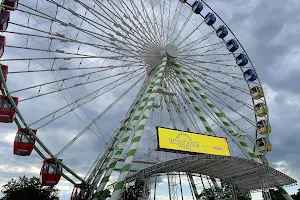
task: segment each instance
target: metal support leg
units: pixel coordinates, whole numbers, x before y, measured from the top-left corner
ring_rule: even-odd
[[[260,181],[262,190],[262,193],[264,200],[272,200],[269,190],[269,189],[265,176],[262,174]]]

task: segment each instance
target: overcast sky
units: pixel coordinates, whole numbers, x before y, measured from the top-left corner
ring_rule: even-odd
[[[300,181],[300,159],[299,155],[300,137],[300,88],[299,83],[300,69],[299,65],[300,59],[300,38],[299,34],[300,28],[300,2],[296,0],[285,1],[281,0],[266,1],[260,0],[232,0],[228,1],[214,0],[206,1],[229,26],[243,45],[251,59],[258,73],[264,88],[269,110],[270,121],[272,126],[271,141],[274,149],[268,155],[271,166]],[[31,176],[38,176],[42,161],[36,153],[28,157],[17,157],[12,154],[12,145],[16,130],[16,126],[12,124],[1,124],[0,153],[0,186],[13,177],[24,175]],[[71,166],[74,171],[84,174],[95,159],[104,144],[98,137],[89,132],[89,136],[84,135],[80,140],[80,144],[76,142],[65,154],[65,163]],[[52,151],[56,152],[84,127],[79,125],[79,120],[73,117],[66,120],[54,122],[55,129],[46,127],[41,136],[42,141],[46,141]],[[131,93],[124,102],[103,119],[103,123],[107,126],[102,130],[104,135],[121,120],[120,111],[124,112],[129,105],[129,100],[135,96]],[[62,200],[68,200],[72,187],[63,179],[58,186],[61,191]],[[123,92],[121,87],[120,90],[106,95],[102,99],[114,99]],[[96,116],[98,112],[91,107],[85,110],[92,116]],[[287,189],[291,193],[295,193],[298,186]],[[101,98],[98,102],[99,109],[108,105],[99,104]],[[256,194],[254,200],[260,200],[260,194]],[[22,17],[14,12],[12,18]],[[23,106],[23,111],[32,114]],[[89,117],[85,116],[84,120],[89,121]],[[22,80],[15,84],[20,86]],[[84,114],[79,110],[77,114]]]

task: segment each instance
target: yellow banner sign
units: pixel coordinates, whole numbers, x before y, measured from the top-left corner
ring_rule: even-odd
[[[223,138],[205,135],[186,132],[158,127],[158,139],[159,149],[171,150],[176,151],[189,152],[209,154],[228,156],[230,155],[229,147],[226,138]]]

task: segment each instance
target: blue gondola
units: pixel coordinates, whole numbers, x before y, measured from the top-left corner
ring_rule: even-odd
[[[192,6],[192,10],[195,12],[193,13],[200,14],[203,9],[203,4],[201,2],[197,1],[195,1]]]
[[[210,26],[212,26],[216,21],[216,16],[214,14],[209,12],[205,17],[205,23]]]
[[[239,54],[236,58],[236,61],[237,65],[241,66],[245,66],[248,62],[247,56],[244,54],[243,53]]]
[[[232,39],[228,41],[227,44],[227,49],[231,52],[235,52],[239,47],[239,45],[237,41],[238,40]]]
[[[245,80],[253,82],[254,81],[257,79],[257,75],[255,71],[253,69],[249,69],[244,72],[244,76]]]
[[[228,34],[228,29],[225,27],[227,26],[221,25],[217,28],[216,32],[217,36],[222,39],[225,38]]]

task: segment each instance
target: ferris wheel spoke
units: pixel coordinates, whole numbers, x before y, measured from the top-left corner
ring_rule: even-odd
[[[167,35],[166,35],[167,33],[165,29],[165,25],[166,21],[165,23],[166,20],[164,20],[164,16],[167,11],[166,1],[167,0],[163,1],[163,6],[160,2],[160,20],[161,28],[160,26],[162,39],[163,41],[163,45],[166,45],[167,39]]]
[[[214,92],[216,92],[226,98],[228,97],[233,100],[240,104],[241,104],[249,108],[249,109],[253,109],[253,107],[249,104],[245,102],[241,101],[243,100],[238,99],[235,97],[227,93],[225,89],[227,88],[221,88],[217,87],[213,84],[209,82],[204,79],[202,79],[203,81],[207,83],[207,85],[201,84],[199,81],[195,80],[195,81],[200,87],[205,89],[212,90]],[[246,101],[251,99],[253,98],[249,97],[248,98]],[[243,93],[240,92],[237,96],[238,96]]]
[[[167,10],[163,8],[166,6],[166,1],[168,0],[164,0],[163,3],[160,1],[156,1],[158,2],[156,3],[160,5],[159,6],[157,5],[155,6],[158,7],[156,11],[154,11],[154,8],[152,14],[156,17],[155,19],[155,23],[157,27],[159,34],[160,37],[158,38],[161,38],[161,46],[166,45],[167,39],[165,36],[165,29],[164,24],[165,26],[165,20],[163,19],[164,11],[165,10]],[[158,11],[160,14],[155,15]],[[168,6],[171,7],[171,5]],[[162,5],[163,4],[163,7]]]
[[[135,10],[137,15],[135,16],[137,19],[139,15],[143,20],[143,22],[149,31],[154,37],[154,39],[157,43],[158,42],[160,38],[156,36],[157,32],[154,25],[153,24],[149,16],[149,14],[146,10],[145,5],[144,6],[143,1],[140,1],[140,8],[142,9],[138,9],[139,6],[134,2],[136,1],[132,1],[131,0],[132,6],[133,4],[136,9]]]
[[[228,53],[229,54],[216,54],[210,53],[212,54],[207,54],[201,53],[203,54],[183,54],[178,57],[180,59],[182,59],[194,57],[199,57],[203,58],[208,57],[208,59],[212,56],[224,56],[224,57],[226,56],[231,57],[232,55]],[[234,59],[230,60],[223,60],[220,62],[229,61],[234,61]],[[220,59],[215,59],[218,60]],[[212,61],[214,61],[213,59]]]
[[[98,30],[104,32],[104,31],[99,28],[101,27],[106,29],[106,30],[114,32],[114,30],[110,28],[110,26],[105,26],[100,23],[96,22],[96,21],[89,18],[84,17],[83,15],[79,14],[72,9],[70,8],[65,7],[64,5],[60,4],[57,2],[53,0],[49,0],[49,2],[55,5],[61,9],[65,10],[63,11],[68,11],[71,15],[75,16],[83,20],[87,23],[91,25],[97,29]],[[106,24],[107,25],[106,22],[102,21],[100,21]],[[89,8],[88,10],[90,10]],[[92,12],[91,14],[93,14]]]
[[[187,95],[184,95],[184,88],[180,87],[176,88],[171,86],[175,85],[179,85],[179,81],[174,81],[177,79],[168,79],[168,80],[170,87],[172,87],[173,92],[179,93],[181,98],[178,97],[180,96],[176,96],[178,103],[172,102],[174,106],[177,106],[176,111],[179,114],[181,112],[178,106],[179,105],[186,105],[181,108],[184,110],[184,111],[186,115],[185,115],[189,120],[197,131],[198,131],[200,134],[201,130],[198,125],[197,121],[194,116],[194,114],[199,118],[203,120],[201,120],[203,123],[204,118],[201,114],[200,116],[195,112],[194,108],[196,107],[192,108],[189,102],[185,97]],[[184,121],[184,117],[181,116],[182,119],[179,120]],[[190,129],[186,128],[188,129],[184,128],[188,131],[190,131]],[[195,106],[194,104],[193,106]],[[180,115],[182,115],[181,113]]]
[[[174,108],[180,120],[182,125],[183,125],[184,130],[190,131],[190,130],[184,120],[184,118],[181,109],[185,112],[187,117],[190,119],[190,121],[196,130],[200,131],[199,127],[197,126],[194,118],[194,122],[192,119],[191,121],[191,116],[186,113],[189,111],[187,111],[186,107],[188,105],[181,100],[178,96],[176,96],[176,100],[174,97],[169,97],[170,102]],[[178,89],[171,86],[170,87],[174,93],[178,91]],[[174,83],[170,80],[168,80],[169,84],[170,85]],[[187,105],[186,106],[183,106],[183,105]],[[182,106],[180,106],[178,105],[182,105]]]
[[[171,122],[174,129],[177,129],[175,119],[172,113],[172,107],[170,106],[170,102],[168,98],[170,97],[163,96],[164,102],[167,108],[168,116],[169,114],[170,122]]]
[[[119,54],[120,53],[116,50],[121,50],[122,48],[114,46],[100,45],[101,44],[90,43],[82,41],[80,41],[69,38],[64,37],[62,40],[62,38],[58,38],[57,35],[49,34],[49,36],[43,36],[34,34],[30,34],[18,32],[6,31],[6,33],[14,34],[19,35],[26,36],[34,38],[42,38],[52,40],[56,40],[62,43],[70,43],[81,44],[81,45],[83,44],[91,47],[103,49],[108,52],[117,53]],[[139,51],[133,50],[131,51],[136,52],[138,52]],[[56,37],[53,37],[54,36]]]
[[[119,1],[119,2],[125,12],[121,11],[123,13],[124,17],[128,19],[131,22],[132,26],[131,28],[134,29],[136,29],[136,31],[140,36],[140,32],[145,33],[143,37],[146,37],[148,42],[152,45],[150,46],[156,46],[157,44],[153,41],[156,41],[155,37],[153,35],[150,31],[149,29],[145,28],[142,24],[142,23],[139,18],[136,12],[136,9],[130,9],[127,4],[123,2],[123,0]],[[111,0],[111,4],[114,4],[115,8],[116,7],[118,6],[113,2]],[[133,18],[138,24],[139,25],[138,27],[136,23],[134,23]],[[122,24],[123,23],[126,21],[122,20]],[[143,17],[144,16],[139,17],[142,18],[144,21]],[[130,17],[131,15],[133,19],[131,19]],[[126,12],[129,11],[130,13]]]
[[[34,9],[31,7],[27,6],[23,4],[19,4],[31,11],[33,12],[31,12],[27,11],[18,9],[22,12],[31,15],[29,16],[34,16],[42,18],[47,20],[50,21],[51,25],[49,27],[49,33],[53,32],[51,31],[53,23],[54,22],[58,23],[65,27],[72,26],[73,26],[79,30],[81,30],[81,28],[79,27],[77,27],[73,24],[69,22],[65,22],[56,18],[56,17],[58,13],[56,12],[55,16],[50,16],[45,13],[42,12],[36,9]],[[72,11],[72,9],[65,8],[64,6],[61,6],[57,4],[55,4],[57,8],[57,12],[59,7],[61,7],[65,9],[63,10],[68,10],[69,12],[74,13],[74,11]],[[40,23],[36,18],[35,20],[39,25]],[[88,18],[83,17],[83,20]],[[71,20],[70,16],[69,19]],[[66,30],[65,33],[67,33]]]
[[[154,25],[156,25],[157,30],[157,34],[159,37],[160,41],[160,45],[163,46],[165,42],[163,35],[163,23],[161,20],[161,26],[159,26],[159,18],[162,16],[158,14],[158,17],[155,13],[159,10],[161,11],[161,1],[157,1],[157,4],[155,5],[151,5],[152,9],[152,14],[154,21]],[[155,8],[158,10],[154,10],[154,6],[160,8]],[[152,2],[149,3],[152,4]],[[157,5],[158,4],[160,5]]]
[[[186,26],[188,24],[188,20],[189,22],[192,16],[193,16],[194,12],[191,10],[189,15],[186,19],[179,31],[176,35],[177,36],[173,39],[172,43],[175,43],[178,39]]]
[[[12,91],[10,91],[10,95],[11,94],[18,92],[27,90],[36,88],[40,88],[41,90],[41,87],[45,86],[49,88],[51,88],[52,83],[53,84],[55,84],[59,85],[63,82],[69,80],[77,78],[81,78],[92,74],[99,73],[106,70],[110,70],[109,69],[105,69],[103,70],[97,71],[83,74],[81,75],[72,76],[72,77],[65,78],[58,80],[48,82],[36,85],[24,88]],[[19,73],[17,72],[10,72],[10,74],[13,73]],[[79,81],[77,80],[73,82]],[[48,86],[49,84],[50,86]]]
[[[172,41],[175,30],[178,23],[179,18],[180,14],[179,14],[182,8],[182,3],[181,5],[180,1],[177,1],[177,5],[172,18],[172,19],[171,23],[169,18],[168,27],[167,31],[168,31],[167,37],[169,44]],[[169,8],[169,16],[167,17],[171,18],[171,12],[172,4],[171,2],[173,1],[170,1]]]
[[[184,39],[179,42],[179,44],[177,44],[177,47],[179,47],[187,40],[199,29],[202,24],[204,24],[205,21],[203,20],[200,24],[189,33]]]
[[[69,113],[89,102],[108,92],[129,81],[131,81],[131,79],[135,78],[143,74],[145,72],[141,72],[143,73],[135,74],[135,73],[128,77],[129,76],[125,76],[122,78],[128,78],[125,80],[120,82],[121,78],[103,86],[100,88],[70,103],[51,113],[32,123],[29,125],[31,126],[36,124],[47,119],[51,119],[49,120],[45,124],[41,125],[38,129],[47,125],[52,122]],[[109,86],[113,84],[115,84],[114,86],[100,93],[101,90],[108,87]]]
[[[234,61],[234,59],[228,59],[230,58],[222,59],[216,59],[209,61],[197,59],[197,60],[193,58],[185,58],[184,60],[188,62],[190,61],[190,65],[192,63],[202,63],[214,65],[221,65],[225,67],[235,67],[239,68],[241,67],[237,65],[227,64],[225,63]]]
[[[198,68],[199,67],[199,63],[203,64],[218,65],[220,66],[221,65],[225,67],[230,67],[241,68],[241,67],[237,65],[227,64],[226,63],[226,62],[230,62],[234,61],[232,59],[230,60],[221,60],[219,59],[211,61],[202,60],[198,59],[198,60],[187,58],[183,59],[185,60],[187,64],[193,65],[198,64]]]
[[[241,74],[234,72],[230,72],[218,70],[214,70],[203,66],[198,65],[194,65],[191,63],[187,63],[183,66],[188,69],[188,67],[195,72],[196,72],[205,76],[208,75],[213,75],[218,74],[224,76],[226,75],[227,76],[233,79],[244,81],[244,78],[240,78]],[[198,61],[201,63],[208,63],[212,64],[209,62]],[[182,63],[184,62],[178,61],[178,63]],[[198,68],[195,68],[196,67]],[[228,67],[227,68],[228,70]]]
[[[129,92],[138,84],[143,77],[142,77],[134,83],[123,93],[115,100],[102,112],[88,125],[79,133],[64,147],[54,156],[57,157],[58,157],[63,153],[78,139],[88,130],[92,130],[90,128],[104,115],[116,104]],[[102,136],[104,143],[106,143],[106,141],[104,137]]]
[[[193,46],[183,49],[185,50],[180,51],[180,56],[194,56],[190,53],[199,53],[196,55],[214,55],[223,56],[223,57],[227,55],[229,56],[233,56],[232,55],[231,53],[215,53],[217,50],[226,49],[228,49],[227,48],[223,41],[219,42],[217,42],[207,45],[208,44],[199,45],[197,44]],[[199,51],[202,50],[204,51]],[[214,53],[210,53],[211,52],[212,52]],[[213,33],[212,35],[214,35]],[[186,54],[187,53],[189,54]]]
[[[195,129],[198,133],[201,133],[201,131],[200,127],[199,127],[196,119],[195,118],[194,113],[196,116],[196,113],[191,111],[193,110],[190,105],[185,99],[180,99],[178,96],[177,99],[177,104],[174,100],[174,102],[172,102],[175,107],[176,105],[176,111],[183,126],[185,130],[190,131],[190,130],[187,125],[185,118],[179,108],[179,105],[186,105],[181,109],[184,111],[186,118],[188,118],[191,123]],[[183,97],[184,97],[183,92],[182,90],[179,94]],[[177,90],[178,92],[178,89]]]
[[[188,71],[195,76],[199,78],[203,81],[207,83],[209,85],[217,83],[217,84],[221,84],[225,87],[229,87],[232,89],[236,89],[245,94],[249,94],[249,93],[245,88],[237,86],[234,84],[238,81],[240,81],[243,79],[238,79],[235,77],[228,76],[231,78],[224,81],[224,77],[217,77],[217,75],[215,74],[208,74],[201,72],[198,71],[198,70],[194,70],[187,67],[183,67],[184,69]],[[236,82],[232,82],[233,79]],[[199,72],[197,73],[195,73],[195,71]]]
[[[140,34],[140,30],[138,26],[134,26],[132,27],[123,20],[119,13],[114,12],[110,9],[103,5],[102,7],[106,8],[110,13],[123,23],[118,24],[115,20],[114,23],[115,27],[120,29],[127,33],[127,35],[131,37],[135,37],[138,41],[143,40],[148,42],[149,46],[150,47],[154,48],[156,44],[152,42],[154,41],[150,39],[145,35]],[[138,29],[137,34],[131,34],[133,29]],[[108,5],[114,4],[114,8],[117,7],[118,7],[114,2],[110,2],[110,4]],[[120,12],[123,13],[124,16],[127,16],[128,14],[129,13],[125,14],[121,8]],[[129,31],[123,27],[122,26],[121,24],[124,24],[129,30]],[[121,3],[120,5],[124,8],[123,4]],[[126,13],[126,9],[124,9],[125,11]],[[113,8],[112,5],[111,7]]]
[[[216,83],[221,84],[225,86],[227,86],[235,90],[237,90],[245,94],[249,94],[249,93],[246,89],[235,85],[227,81],[219,80],[221,79],[212,74],[213,75],[210,75],[202,73],[202,75],[198,73],[197,74],[189,68],[187,67],[183,67],[184,69],[188,71],[196,77],[202,79],[200,80],[206,81],[208,85],[211,84]],[[233,78],[232,76],[231,78]]]
[[[48,72],[59,71],[63,71],[82,70],[88,70],[103,69],[101,71],[109,69],[126,68],[130,67],[132,68],[136,67],[141,68],[142,66],[139,62],[135,62],[131,61],[133,62],[125,62],[129,64],[119,65],[115,65],[117,66],[112,65],[96,67],[79,67],[73,68],[63,67],[70,64],[68,63],[58,67],[47,69],[41,69],[31,68],[29,69],[27,68],[23,70],[19,71],[10,71],[9,74],[27,73],[38,72]],[[86,74],[82,74],[78,76],[83,76]],[[100,72],[98,71],[94,71],[96,72],[91,72],[94,73]],[[95,62],[97,62],[96,60]],[[91,63],[93,63],[92,61]],[[15,92],[14,90],[13,92]]]
[[[69,9],[56,3],[55,5],[59,6],[60,7],[74,15],[74,14],[79,17],[84,21],[99,31],[103,32],[105,34],[100,36],[99,38],[99,33],[94,32],[86,30],[83,29],[78,27],[71,23],[66,23],[57,19],[53,19],[49,16],[48,18],[44,17],[42,18],[45,18],[51,21],[55,20],[55,21],[64,25],[64,26],[68,26],[78,30],[96,38],[102,40],[102,41],[107,43],[109,41],[104,40],[103,38],[110,40],[118,41],[120,43],[127,45],[127,47],[133,46],[132,47],[138,48],[138,46],[134,45],[131,41],[127,40],[126,41],[128,42],[122,42],[114,37],[111,33],[108,34],[103,30],[98,27],[99,26],[106,29],[111,32],[115,33],[117,35],[119,34],[120,36],[120,32],[116,32],[115,30],[111,29],[109,25],[105,26],[96,22],[95,21],[84,17],[84,16],[77,14],[71,9]],[[106,36],[109,35],[110,37]],[[54,2],[53,0],[52,3]]]
[[[257,126],[255,125],[257,124],[250,119],[246,117],[248,116],[237,111],[242,107],[239,107],[235,109],[230,106],[225,102],[221,100],[221,99],[217,97],[213,94],[209,95],[208,93],[207,95],[208,97],[215,102],[221,105],[223,105],[230,110],[235,113],[242,117],[234,121],[232,120],[227,116],[224,117],[232,124],[233,128],[234,127],[239,131],[243,133],[245,135],[247,130],[238,126],[235,122],[242,119],[249,123],[252,126]],[[219,110],[225,110],[219,107],[215,105]],[[250,112],[249,114],[253,113],[254,112]]]
[[[130,21],[132,23],[133,27],[134,28],[138,29],[137,32],[143,32],[139,27],[139,26],[146,32],[144,33],[149,33],[144,36],[151,38],[152,42],[151,41],[152,46],[156,46],[156,45],[154,41],[158,41],[157,40],[154,35],[154,31],[153,33],[150,28],[147,24],[143,15],[142,16],[134,1],[130,1],[130,3],[132,7],[131,10],[128,6],[127,3],[122,0],[119,2],[122,7],[126,13],[127,14],[124,14]],[[138,22],[138,26],[134,23],[133,19]],[[113,2],[110,3],[114,4],[115,6],[117,5]],[[142,24],[145,23],[147,27],[146,27]],[[126,11],[128,11],[132,14],[130,14]],[[131,17],[132,15],[132,19]],[[141,22],[140,20],[141,18]]]
[[[59,81],[54,83],[56,83],[55,85],[51,87],[46,87],[43,91],[43,87],[42,86],[38,86],[31,87],[28,89],[34,89],[37,87],[38,89],[38,93],[35,95],[31,97],[23,98],[25,99],[20,99],[19,102],[25,101],[51,94],[58,92],[62,92],[62,91],[87,85],[88,84],[96,82],[101,81],[112,78],[120,76],[123,76],[123,77],[120,78],[124,78],[124,74],[126,76],[127,76],[138,71],[139,70],[134,70],[136,71],[123,72],[109,77],[101,78],[93,80],[83,82],[79,83],[71,83],[71,84],[66,86],[65,84],[65,80],[59,82],[61,83],[59,84],[58,85]],[[78,79],[77,81],[79,81]],[[21,91],[23,91],[22,89]]]
[[[133,59],[132,62],[139,60],[143,61],[142,58],[144,57],[143,55],[139,56],[131,56],[125,55],[123,56],[87,56],[69,57],[48,57],[30,58],[19,58],[5,59],[1,59],[1,61],[14,61],[37,60],[63,60],[80,59],[98,58],[110,60],[122,61],[122,59],[129,59],[127,58]],[[153,56],[148,56],[151,57],[155,57]]]
[[[194,74],[197,76],[201,76],[208,77],[212,78],[210,79],[211,81],[216,82],[222,83],[222,80],[220,81],[219,81],[220,79],[225,77],[226,75],[231,80],[235,80],[243,81],[243,79],[239,77],[233,76],[232,73],[228,74],[225,72],[217,71],[202,67],[203,70],[201,70],[190,67],[190,70],[188,67],[184,67],[186,70],[193,71],[193,75]],[[244,90],[246,94],[248,92],[243,88],[240,89],[243,90]],[[214,78],[214,76],[219,76],[216,78]],[[227,82],[223,82],[225,85],[226,83]],[[233,74],[236,75],[240,75],[238,74]],[[214,81],[212,80],[216,80]],[[227,84],[229,84],[228,82]]]
[[[205,51],[201,52],[198,53],[201,54],[201,55],[209,52],[218,50],[219,49],[225,48],[224,43],[223,45],[223,41],[221,42],[219,42],[207,45],[194,47],[194,46],[186,48],[186,49],[180,51],[180,56],[184,55],[185,56],[191,55],[189,54],[192,52],[198,51],[202,49],[206,50]],[[183,53],[189,53],[187,54],[181,54]],[[208,50],[206,49],[209,48]],[[214,48],[211,48],[212,47]]]
[[[159,31],[157,29],[156,31],[155,23],[151,23],[150,22],[152,22],[151,18],[150,18],[149,14],[146,10],[144,3],[144,1],[140,1],[142,8],[142,10],[146,17],[145,21],[147,21],[148,18],[148,21],[147,26],[150,28],[148,24],[149,24],[149,22],[151,26],[152,26],[152,30],[154,33],[156,37],[156,39],[159,45],[161,45],[160,41],[161,42],[162,42],[160,37],[158,37],[158,35]]]
[[[239,108],[242,108],[242,105],[241,105],[238,107],[234,108],[227,103],[215,94],[216,90],[214,90],[208,87],[206,87],[206,90],[210,92],[211,93],[206,95],[215,102],[216,102],[224,106],[229,109],[235,113],[237,113],[237,114],[248,122],[252,124],[250,125],[256,126],[256,123],[250,119],[248,118],[244,115],[242,115],[239,111],[238,113]],[[246,106],[250,109],[247,111],[253,113],[254,111],[254,109],[250,107]],[[243,112],[243,113],[247,114],[244,112]],[[227,119],[229,119],[228,116]]]
[[[90,55],[84,54],[80,54],[76,53],[66,52],[63,50],[58,49],[54,50],[42,49],[36,48],[24,47],[20,46],[6,45],[6,47],[11,48],[23,49],[35,51],[41,51],[54,53],[59,54],[75,55],[80,56],[92,56]]]
[[[176,74],[176,75],[180,81],[180,82],[184,88],[185,89],[180,89],[185,92],[183,93],[182,97],[187,96],[189,100],[185,99],[183,100],[186,102],[190,101],[193,106],[193,107],[190,111],[192,110],[197,117],[199,118],[209,135],[214,135],[213,131],[211,128],[211,127],[205,118],[205,117],[201,112],[200,108],[197,102],[196,94],[193,92],[193,88],[189,85],[188,85],[181,72],[177,69],[175,68],[174,70]],[[190,108],[190,104],[186,104],[189,106]]]
[[[180,52],[185,52],[185,51],[194,47],[209,39],[211,37],[215,35],[215,31],[212,31],[207,33],[201,37],[191,41],[192,42],[189,42],[186,44],[180,47],[178,47],[179,52],[182,53]]]

